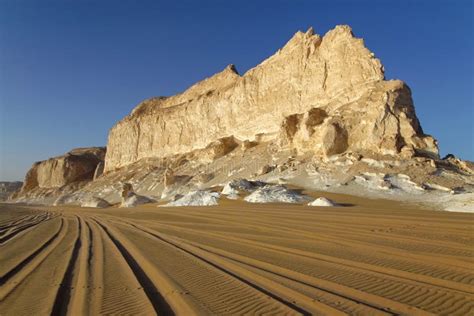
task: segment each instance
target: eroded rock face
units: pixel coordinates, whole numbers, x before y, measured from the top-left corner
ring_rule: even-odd
[[[365,86],[366,91],[354,101],[344,104],[336,104],[330,103],[322,108],[313,108],[304,113],[290,115],[284,119],[280,129],[280,143],[282,147],[288,146],[296,149],[299,154],[309,151],[326,156],[343,153],[347,151],[363,153],[367,152],[384,155],[394,155],[403,158],[410,158],[417,154],[423,156],[438,157],[438,150],[436,142],[431,136],[424,135],[414,111],[410,90],[403,82],[396,80],[391,81],[379,81]]]
[[[101,147],[92,147],[90,148],[81,148],[75,149],[61,156],[51,158],[47,160],[34,163],[32,167],[28,172],[21,190],[20,195],[36,189],[57,189],[77,182],[86,181],[90,181],[94,178],[94,173],[99,163],[104,161],[105,153],[105,148]]]
[[[102,160],[97,166],[94,172],[93,179],[94,180],[95,180],[100,177],[103,173],[105,164],[104,163]]]
[[[404,146],[412,148],[414,153],[437,155],[436,141],[424,135],[415,114],[409,88],[401,81],[384,81],[383,66],[364,45],[362,40],[354,37],[349,26],[338,26],[323,37],[313,34],[312,28],[305,33],[299,32],[277,53],[243,75],[239,75],[233,66],[191,87],[181,94],[166,98],[162,97],[146,100],[110,130],[105,170],[110,171],[146,157],[165,157],[205,148],[217,140],[233,137],[240,142],[260,140],[277,140],[281,135],[281,124],[293,125],[286,133],[299,134],[294,141],[285,143],[303,151],[309,150],[326,154],[361,150],[394,155],[398,155]],[[332,144],[323,144],[326,140]],[[340,136],[339,132],[348,134]]]

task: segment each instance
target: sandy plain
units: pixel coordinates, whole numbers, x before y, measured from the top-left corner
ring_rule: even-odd
[[[251,204],[241,201],[221,200],[221,205],[214,207],[158,207],[154,204],[128,209],[113,208],[95,209],[72,207],[35,207],[4,204],[0,206],[0,315],[88,314],[231,315],[256,314],[291,315],[395,315],[474,315],[474,214],[433,211],[415,205],[383,200],[374,200],[324,193],[323,195],[346,205],[342,207],[330,208],[280,204]]]

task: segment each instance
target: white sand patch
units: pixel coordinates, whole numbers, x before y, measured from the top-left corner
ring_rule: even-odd
[[[393,185],[393,187],[403,191],[407,193],[415,194],[419,194],[424,192],[425,191],[423,187],[412,181],[411,182],[411,178],[407,175],[403,174],[397,174],[393,175],[388,175],[384,178],[388,181]]]
[[[202,190],[192,191],[183,196],[175,201],[170,202],[167,204],[161,206],[210,206],[217,205],[220,197],[220,193]]]
[[[288,203],[301,203],[306,201],[310,198],[295,191],[287,189],[285,186],[279,185],[266,185],[266,186],[259,188],[249,195],[243,199],[246,201],[252,203],[273,203],[277,202]]]
[[[312,206],[331,207],[338,206],[338,204],[331,200],[323,197],[320,197],[309,203],[306,205]]]
[[[456,194],[445,194],[436,198],[437,202],[441,204],[441,208],[446,211],[459,212],[474,213],[474,193],[470,193]]]

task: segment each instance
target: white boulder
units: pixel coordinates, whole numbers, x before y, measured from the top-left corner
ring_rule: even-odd
[[[267,185],[257,189],[248,196],[243,199],[246,201],[252,203],[276,203],[280,202],[285,203],[299,203],[307,201],[308,197],[297,192],[289,189],[282,185]]]
[[[266,183],[265,182],[257,181],[251,181],[244,179],[236,179],[227,183],[224,187],[221,193],[227,196],[227,198],[232,199],[237,199],[240,192],[252,192],[259,188],[260,188],[266,185]]]
[[[323,197],[320,197],[309,203],[307,204],[310,206],[331,207],[338,206],[338,204],[331,200]]]
[[[203,190],[196,191],[192,191],[183,196],[182,197],[163,206],[212,206],[217,205],[220,197],[220,193],[216,192],[209,191]]]

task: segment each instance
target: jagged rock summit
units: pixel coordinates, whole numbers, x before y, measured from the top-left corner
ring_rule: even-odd
[[[410,90],[403,82],[397,80],[385,81],[382,63],[364,46],[363,40],[354,37],[350,26],[337,26],[322,37],[316,34],[310,29],[306,32],[297,32],[282,49],[243,75],[239,75],[232,64],[221,72],[192,86],[182,93],[171,97],[162,97],[150,99],[137,106],[131,113],[112,128],[109,134],[105,166],[105,173],[149,157],[166,157],[202,149],[219,139],[232,137],[239,141],[276,141],[280,146],[293,148],[299,152],[313,152],[324,157],[348,151],[407,156],[420,155],[438,156],[436,140],[424,134],[415,113]]]

